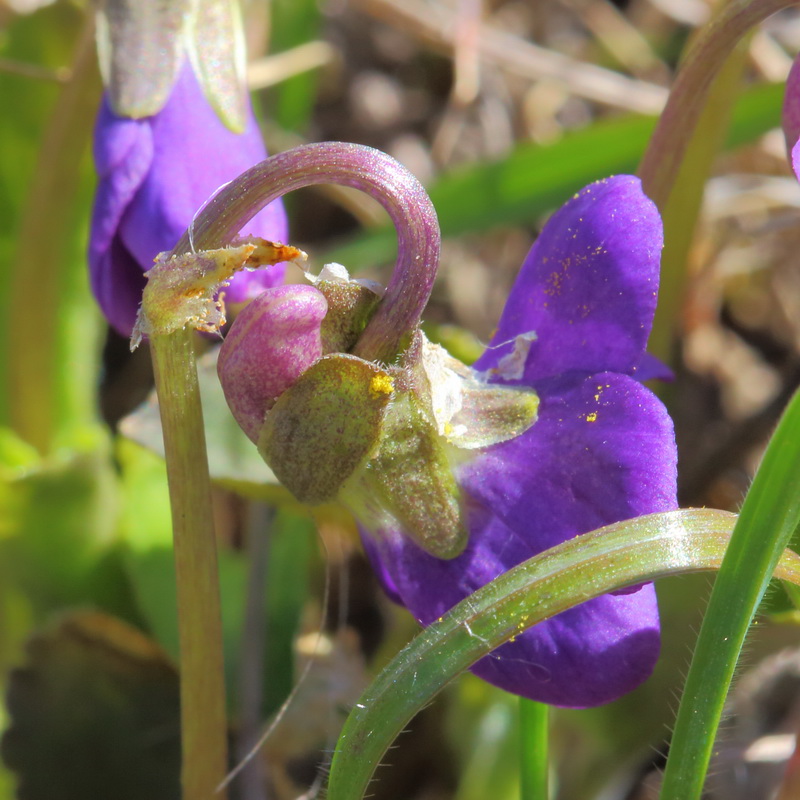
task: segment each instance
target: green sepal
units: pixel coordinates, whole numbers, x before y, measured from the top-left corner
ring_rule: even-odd
[[[421,547],[433,556],[445,559],[454,558],[462,552],[467,542],[468,534],[462,513],[459,488],[443,441],[437,432],[435,424],[414,391],[397,393],[385,416],[380,447],[369,463],[362,485],[376,503]]]
[[[306,259],[306,253],[291,246],[272,242],[256,237],[241,237],[235,244],[218,249],[195,251],[181,254],[159,253],[154,264],[146,274],[147,280],[131,338],[131,351],[135,350],[145,336],[165,336],[189,326],[207,333],[217,333],[226,322],[223,289],[237,272],[287,261],[298,263]]]
[[[133,0],[105,0],[98,6],[96,36],[100,69],[112,108],[117,115],[136,119],[157,114],[166,103],[178,74],[183,54],[185,37],[196,11],[194,0],[174,0],[156,3]]]
[[[205,95],[222,122],[235,133],[242,133],[247,125],[248,109],[246,78],[246,47],[241,10],[237,0],[162,0],[155,2],[140,0],[102,0],[97,11],[97,41],[100,69],[112,107],[117,115],[137,119],[157,114],[166,104],[178,75],[186,51]]]
[[[247,94],[246,63],[246,45],[241,7],[238,0],[201,0],[196,2],[190,34],[187,38],[187,51],[205,96],[222,122],[234,133],[243,133],[247,126],[249,105]]]
[[[351,355],[339,353],[325,356],[310,367],[290,388],[283,392],[267,415],[259,437],[258,450],[280,481],[301,502],[316,504],[332,500],[346,481],[364,465],[379,444],[386,410],[393,393],[393,379],[378,366]]]
[[[381,300],[381,296],[367,287],[355,281],[348,282],[320,280],[315,282],[315,286],[325,297],[328,303],[328,312],[321,325],[321,336],[323,352],[330,353],[346,353],[354,346],[373,314]]]

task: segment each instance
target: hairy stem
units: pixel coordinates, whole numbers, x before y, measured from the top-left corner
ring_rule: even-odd
[[[183,330],[173,334],[152,337],[151,345],[163,432],[172,515],[179,623],[183,800],[210,800],[225,777],[227,769],[227,728],[219,584],[215,536],[211,502],[211,489],[200,400],[191,331]],[[215,795],[224,799],[225,792]]]
[[[423,187],[410,172],[389,156],[371,148],[354,144],[327,142],[301,146],[274,156],[248,170],[221,190],[199,214],[191,228],[175,248],[174,254],[219,247],[227,244],[260,209],[290,191],[316,184],[337,184],[356,188],[375,198],[388,212],[397,230],[398,238],[398,257],[385,297],[354,349],[356,355],[369,360],[393,361],[407,336],[417,323],[430,295],[438,265],[440,245],[440,233],[435,210]]]
[[[700,35],[687,55],[670,92],[667,104],[660,117],[638,171],[645,192],[663,211],[672,192],[685,153],[705,106],[707,95],[714,79],[737,43],[755,26],[777,11],[796,4],[796,0],[732,0]]]

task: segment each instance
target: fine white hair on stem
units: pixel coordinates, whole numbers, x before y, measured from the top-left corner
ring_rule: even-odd
[[[194,213],[187,229],[187,234],[191,252],[195,255],[196,251],[194,243],[194,232],[195,222],[197,218],[215,197],[233,181],[229,180],[216,188],[206,199],[202,204]]]

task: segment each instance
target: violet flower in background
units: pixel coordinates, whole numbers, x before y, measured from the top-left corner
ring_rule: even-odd
[[[425,489],[417,458],[431,450],[422,437],[385,457],[364,438],[364,459],[338,495],[359,516],[365,548],[388,594],[411,611],[422,624],[429,624],[474,591],[522,561],[575,536],[620,520],[676,508],[676,450],[672,423],[660,401],[638,381],[650,372],[643,359],[656,303],[662,234],[660,217],[635,177],[619,176],[586,187],[550,219],[524,263],[491,344],[467,380],[509,387],[510,408],[524,409],[526,386],[538,394],[538,413],[498,444],[465,451],[453,462],[467,547],[453,558],[439,558],[399,524],[376,524],[384,498],[389,498],[388,518],[403,516],[380,485],[383,464],[394,471],[385,480]],[[634,590],[595,599],[524,632],[473,667],[478,676],[513,693],[558,706],[585,707],[609,702],[634,688],[649,675],[657,659],[660,644],[657,602],[652,584]],[[316,287],[283,287],[260,296],[236,320],[221,350],[218,370],[232,412],[269,463],[270,417],[285,399],[281,413],[295,414],[299,425],[317,426],[297,401],[314,394],[307,387],[292,395],[305,376],[324,364],[328,305]],[[402,384],[430,385],[433,394],[456,373],[426,370],[427,379],[412,372],[365,379],[373,403],[381,403],[381,392],[394,392],[391,409],[406,402]],[[378,490],[352,504],[352,488],[362,479]],[[407,495],[403,495],[435,516],[436,504]],[[364,414],[375,413],[364,393]]]
[[[800,181],[800,56],[794,62],[786,81],[782,120],[788,155],[790,164]]]
[[[221,122],[205,98],[187,60],[164,108],[152,117],[131,119],[114,115],[104,95],[95,129],[94,156],[99,179],[95,199],[88,252],[91,286],[100,307],[112,326],[125,337],[131,334],[145,281],[144,275],[159,252],[171,250],[191,222],[196,212],[218,188],[267,156],[252,109],[245,132],[236,135]],[[283,267],[279,265],[265,271],[239,273],[225,290],[228,302],[242,302],[283,281]],[[288,226],[281,202],[274,202],[257,215],[244,232],[275,241],[285,241]]]

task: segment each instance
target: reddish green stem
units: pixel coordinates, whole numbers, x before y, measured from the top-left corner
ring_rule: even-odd
[[[663,211],[671,194],[688,146],[705,106],[707,96],[713,81],[737,44],[752,28],[777,11],[795,5],[798,0],[732,0],[704,30],[688,53],[673,85],[665,108],[660,117],[638,171],[645,192]]]
[[[191,230],[191,242],[188,232],[174,249],[174,254],[225,246],[259,210],[274,200],[291,191],[315,184],[336,184],[359,189],[376,199],[388,212],[397,230],[398,242],[397,261],[382,302],[353,350],[354,354],[368,360],[391,362],[396,357],[409,333],[416,326],[429,298],[438,266],[440,247],[440,234],[436,212],[423,187],[409,171],[385,153],[360,145],[337,142],[325,142],[301,146],[273,156],[248,170],[221,190],[198,215]]]
[[[227,728],[219,584],[215,536],[211,502],[211,488],[194,352],[192,331],[183,330],[166,336],[152,336],[151,345],[163,432],[172,514],[178,602],[181,688],[182,780],[184,800],[210,800],[227,772]]]

